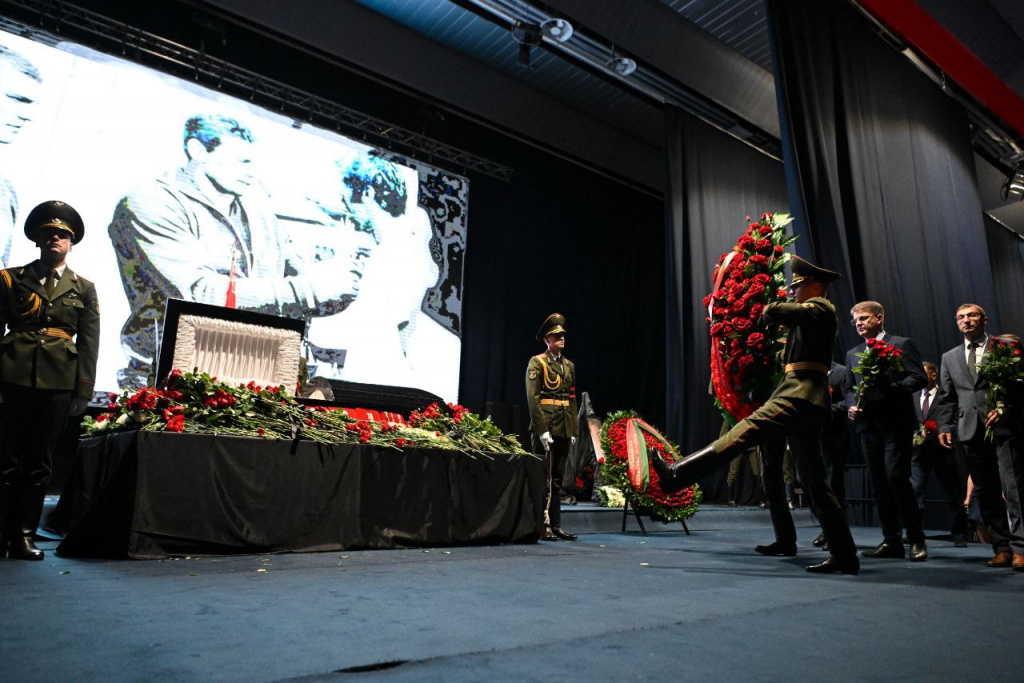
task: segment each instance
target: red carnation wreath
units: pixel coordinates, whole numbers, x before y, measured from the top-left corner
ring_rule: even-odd
[[[787,237],[785,226],[793,220],[789,214],[764,213],[758,221],[750,223],[732,251],[722,255],[715,269],[713,290],[703,301],[709,313],[711,343],[711,390],[716,403],[729,425],[747,417],[763,403],[777,384],[779,368],[776,358],[783,346],[785,331],[762,321],[761,315],[766,305],[786,298],[784,266],[790,257],[785,250],[797,237]]]
[[[622,491],[623,495],[635,508],[649,513],[652,518],[666,522],[684,520],[695,514],[704,495],[697,484],[672,494],[665,494],[660,487],[657,473],[650,467],[649,458],[660,457],[668,462],[680,460],[678,449],[656,430],[645,422],[634,411],[621,411],[612,414],[603,422],[601,433],[601,441],[605,457],[600,466],[604,482]],[[643,454],[637,458],[638,451]]]

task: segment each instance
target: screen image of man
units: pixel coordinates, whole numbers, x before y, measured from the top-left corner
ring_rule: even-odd
[[[51,473],[54,448],[69,414],[78,416],[85,410],[94,388],[99,342],[99,310],[96,287],[66,266],[66,256],[84,235],[84,225],[77,211],[63,202],[48,201],[33,209],[25,224],[25,233],[40,250],[40,258],[27,265],[0,271],[0,365],[0,390],[4,403],[0,457],[0,556],[40,561],[44,555],[33,543]]]
[[[0,163],[7,147],[14,144],[23,127],[31,122],[42,81],[39,71],[31,62],[16,52],[0,44]],[[0,267],[6,266],[9,262],[13,237],[17,223],[18,201],[12,179],[5,176],[0,164]]]
[[[355,298],[361,272],[358,259],[352,259],[354,230],[336,229],[332,234],[341,244],[318,254],[312,249],[295,247],[287,231],[304,229],[303,220],[291,220],[286,230],[276,214],[270,196],[254,174],[254,159],[260,148],[249,129],[238,120],[218,115],[195,116],[185,122],[183,140],[186,164],[169,178],[159,179],[119,200],[108,231],[114,247],[131,312],[120,337],[130,365],[118,373],[121,387],[136,387],[147,383],[156,351],[156,330],[169,297],[293,317],[308,318],[342,310]],[[321,221],[333,220],[322,210],[317,214]],[[337,259],[346,260],[340,268]]]

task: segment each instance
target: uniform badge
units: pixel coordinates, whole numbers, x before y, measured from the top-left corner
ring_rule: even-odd
[[[537,379],[539,375],[539,372],[535,369],[530,369],[528,372],[528,379],[532,381],[533,380]]]

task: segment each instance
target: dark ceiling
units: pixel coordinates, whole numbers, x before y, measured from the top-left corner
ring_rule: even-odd
[[[764,0],[348,0],[162,0],[156,4],[108,0],[79,0],[79,6],[130,24],[151,13],[152,25],[170,24],[188,14],[199,39],[175,38],[187,44],[210,38],[203,16],[230,34],[232,26],[265,35],[422,97],[425,101],[656,194],[662,190],[663,107],[673,103],[770,156],[780,157],[779,125]],[[1010,86],[1024,97],[1024,3],[1019,0],[916,0],[919,5],[939,21]],[[518,22],[537,25],[551,19],[567,20],[575,31],[566,43],[547,38],[530,48],[526,66],[512,28]],[[53,6],[43,0],[0,0],[0,6]],[[626,77],[611,67],[625,58],[636,63],[636,71]],[[180,6],[181,13],[167,12],[167,6]]]

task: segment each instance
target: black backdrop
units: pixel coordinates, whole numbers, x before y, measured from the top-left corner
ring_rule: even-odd
[[[787,212],[787,189],[781,163],[677,110],[667,110],[666,121],[667,194],[665,206],[667,358],[666,429],[672,439],[688,450],[698,449],[717,436],[722,420],[707,391],[710,380],[710,341],[702,299],[710,292],[712,271],[721,254],[731,249],[747,226],[746,217],[754,218],[764,212]]]
[[[995,333],[1014,333],[1024,337],[1024,237],[986,217],[986,232],[999,313],[998,324],[991,325],[991,331]]]
[[[767,0],[783,122],[785,160],[790,176],[790,199],[801,235],[796,251],[846,275],[831,291],[842,316],[856,300],[873,299],[886,305],[886,329],[915,338],[926,359],[935,359],[958,341],[953,319],[956,306],[969,300],[980,304],[992,313],[994,330],[1000,328],[966,115],[960,106],[877,35],[865,19],[844,0]],[[842,344],[847,349],[859,341],[850,325],[840,325]]]

